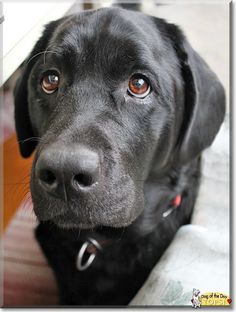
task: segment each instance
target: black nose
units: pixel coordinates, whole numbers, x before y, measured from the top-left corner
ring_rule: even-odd
[[[36,163],[36,176],[44,190],[51,194],[64,199],[70,191],[77,192],[87,192],[98,183],[100,167],[98,154],[90,149],[83,146],[73,145],[75,146],[62,146],[55,144],[44,150],[40,155]]]

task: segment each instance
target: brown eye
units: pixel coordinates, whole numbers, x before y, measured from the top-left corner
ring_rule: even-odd
[[[130,79],[128,85],[128,93],[132,95],[139,98],[143,98],[147,96],[150,92],[151,89],[146,77],[140,74],[134,74]]]
[[[41,86],[44,92],[48,94],[51,94],[57,90],[59,85],[59,76],[55,74],[50,74],[45,76],[44,76],[41,83]]]

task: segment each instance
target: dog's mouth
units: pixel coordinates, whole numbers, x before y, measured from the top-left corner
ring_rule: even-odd
[[[55,223],[52,219],[53,224],[54,223],[59,227],[63,229],[79,229],[83,230],[86,229],[94,229],[95,226],[93,224],[85,223],[74,223],[65,221],[64,218],[57,218],[57,219]]]
[[[75,196],[68,197],[66,201],[45,192],[44,193],[35,179],[31,179],[31,191],[34,207],[34,211],[39,221],[48,221],[63,229],[93,229],[101,227],[108,227],[119,228],[128,226],[142,213],[144,206],[144,201],[142,189],[137,187],[132,180],[126,176],[123,176],[122,179],[116,180],[111,180],[112,183],[102,184],[89,192],[78,192]]]
[[[99,181],[93,185],[85,187],[79,187],[75,189],[68,177],[55,176],[52,183],[48,176],[45,183],[48,184],[46,190],[41,184],[42,181],[36,173],[36,166],[34,168],[31,180],[31,191],[34,207],[34,211],[39,221],[48,221],[53,223],[57,226],[64,229],[92,229],[106,226],[115,228],[128,227],[140,214],[144,207],[144,202],[142,184],[131,178],[130,174],[125,173],[123,167],[117,165],[118,167],[100,173]],[[62,196],[65,192],[67,196]]]
[[[71,214],[65,213],[53,217],[49,220],[59,227],[65,229],[78,229],[76,228],[83,229],[93,229],[96,225],[93,223],[88,221],[84,222],[79,221],[76,217],[77,216],[72,216]]]
[[[47,210],[41,209],[41,205],[38,205],[36,200],[34,203],[34,211],[37,217],[40,222],[50,222],[54,224],[58,227],[64,229],[76,229],[80,230],[93,229],[97,229],[102,227],[106,227],[119,228],[126,227],[133,223],[134,221],[142,211],[142,207],[137,210],[131,209],[125,205],[121,208],[114,207],[109,210],[104,208],[98,207],[89,207],[81,209],[77,208],[77,210],[73,209],[73,206],[68,205],[58,205],[59,207],[57,211],[50,202],[50,211],[48,208]]]
[[[105,227],[120,228],[129,226],[134,220],[135,218],[130,217],[125,220],[122,221],[122,222],[114,220],[109,220],[109,219],[101,221],[100,222],[96,220],[87,220],[87,219],[82,221],[77,217],[66,213],[54,217],[49,220],[59,227],[63,229],[73,229],[88,230],[92,229]]]

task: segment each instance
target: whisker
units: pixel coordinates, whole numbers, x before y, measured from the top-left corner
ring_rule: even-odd
[[[20,143],[24,143],[30,141],[38,141],[38,142],[42,141],[42,138],[38,137],[32,137],[22,140],[17,141]]]
[[[44,62],[45,60],[45,54],[47,53],[51,53],[58,54],[58,53],[54,51],[50,51],[49,49],[49,51],[45,50],[46,51],[42,51],[34,55],[29,59],[25,65],[25,66],[29,66],[27,65],[36,57],[40,55],[44,54]]]
[[[46,62],[46,53],[48,53],[49,52],[50,54],[50,51],[48,51],[49,47],[48,46],[44,52],[44,66]],[[51,51],[51,53],[55,53],[57,52],[53,52]]]

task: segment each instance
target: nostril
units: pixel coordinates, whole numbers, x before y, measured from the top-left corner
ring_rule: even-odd
[[[81,173],[79,174],[78,174],[74,176],[74,180],[81,186],[83,187],[87,187],[91,186],[94,182],[92,176],[86,173]]]
[[[49,185],[51,185],[55,183],[56,179],[56,177],[52,171],[48,170],[41,170],[39,174],[39,177],[41,181]]]

